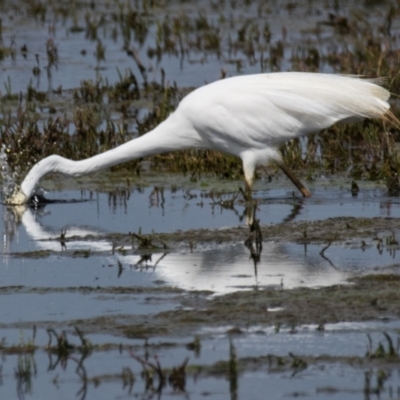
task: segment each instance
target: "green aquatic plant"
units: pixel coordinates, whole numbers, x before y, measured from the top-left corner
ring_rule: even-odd
[[[389,336],[386,332],[382,332],[387,342],[387,349],[380,341],[375,350],[373,347],[371,336],[367,333],[368,343],[366,358],[382,358],[386,359],[387,358],[392,359],[390,358],[396,359],[399,357],[398,348],[396,349],[394,346],[393,341],[390,335]]]

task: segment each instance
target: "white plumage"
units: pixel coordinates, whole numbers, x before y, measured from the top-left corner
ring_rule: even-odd
[[[225,79],[204,86],[192,92],[182,100],[175,112],[153,130],[114,149],[81,161],[73,161],[54,155],[47,157],[36,164],[30,171],[22,183],[19,192],[9,199],[10,203],[26,202],[32,194],[38,181],[48,173],[56,172],[76,176],[100,170],[133,159],[157,153],[192,148],[215,149],[238,156],[243,160],[245,178],[247,186],[251,189],[255,166],[275,161],[306,196],[310,194],[282,163],[281,156],[277,149],[285,141],[326,128],[339,121],[351,121],[367,118],[378,118],[384,116],[389,110],[388,100],[390,95],[387,90],[379,86],[380,80],[367,80],[356,77],[313,73],[283,72],[242,76]]]

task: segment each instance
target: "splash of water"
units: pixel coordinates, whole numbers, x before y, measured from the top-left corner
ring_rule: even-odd
[[[16,182],[17,176],[17,172],[12,170],[9,165],[8,162],[7,149],[5,145],[3,144],[0,150],[0,173],[3,179],[2,196],[3,200],[10,198],[13,194],[17,190],[18,186]]]
[[[0,173],[3,179],[3,184],[2,193],[5,198],[9,197],[14,191],[16,186],[16,173],[12,171],[8,163],[7,149],[5,145],[3,144],[0,150]]]

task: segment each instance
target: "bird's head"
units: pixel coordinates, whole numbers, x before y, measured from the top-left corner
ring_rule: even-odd
[[[14,189],[12,194],[5,199],[5,204],[12,205],[20,205],[25,204],[27,203],[29,199],[28,198],[23,192],[20,187],[21,186],[16,185]]]

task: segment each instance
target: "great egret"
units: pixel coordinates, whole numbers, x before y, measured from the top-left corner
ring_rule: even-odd
[[[74,161],[56,155],[52,155],[38,162],[29,172],[18,190],[8,199],[8,203],[19,204],[27,202],[34,190],[38,181],[47,174],[56,172],[72,176],[77,176],[104,169],[120,163],[152,154],[192,148],[214,149],[235,155],[242,159],[246,186],[251,190],[255,166],[272,161],[278,165],[305,196],[310,196],[309,192],[283,163],[278,148],[283,142],[326,128],[339,121],[352,121],[367,118],[376,118],[384,116],[389,109],[388,99],[390,95],[387,90],[379,86],[379,80],[369,80],[355,77],[316,73],[280,72],[233,77],[217,81],[194,90],[181,101],[175,112],[153,130],[142,136],[103,153],[80,161]]]

